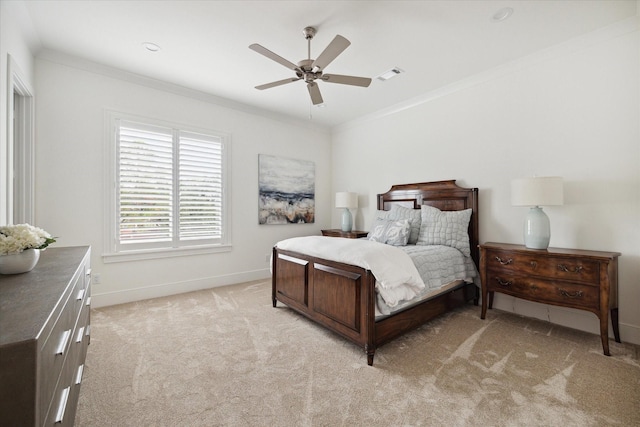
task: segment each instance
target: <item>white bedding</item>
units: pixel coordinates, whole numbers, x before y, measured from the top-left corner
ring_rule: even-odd
[[[465,280],[470,281],[478,275],[472,259],[464,256],[459,250],[445,246],[423,246],[409,245],[400,247],[388,245],[364,239],[351,239],[320,236],[309,236],[288,239],[279,242],[275,245],[281,249],[302,253],[321,258],[354,265],[370,270],[376,278],[376,289],[378,293],[376,308],[376,315],[388,315],[413,303],[431,296],[447,285]]]

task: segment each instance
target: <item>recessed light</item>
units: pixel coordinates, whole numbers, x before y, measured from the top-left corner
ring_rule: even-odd
[[[161,47],[158,45],[154,43],[150,42],[143,42],[142,45],[144,48],[151,52],[157,52],[161,50]]]
[[[499,10],[491,17],[491,21],[494,22],[501,22],[509,18],[513,13],[514,12],[513,8],[507,7],[506,7]]]
[[[395,67],[383,73],[376,77],[378,80],[385,81],[390,79],[404,72],[403,70],[397,67]]]

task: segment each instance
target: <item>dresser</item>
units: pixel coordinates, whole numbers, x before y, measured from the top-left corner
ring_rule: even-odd
[[[90,338],[90,304],[91,300],[90,265],[90,246],[82,247],[48,248],[42,252],[37,266],[31,272],[14,275],[0,275],[0,424],[8,426],[73,426],[86,354]]]
[[[481,318],[485,319],[487,308],[492,308],[494,291],[536,302],[590,311],[599,318],[601,339],[604,354],[609,356],[608,325],[610,312],[612,325],[616,342],[620,342],[618,319],[618,258],[621,253],[569,249],[551,248],[544,250],[528,249],[524,246],[504,243],[487,243],[480,246],[480,272],[482,287],[482,305]]]
[[[353,231],[346,232],[339,229],[325,229],[321,231],[323,236],[337,237],[350,238],[354,238],[354,239],[358,238],[367,237],[368,233],[367,231],[351,230]]]

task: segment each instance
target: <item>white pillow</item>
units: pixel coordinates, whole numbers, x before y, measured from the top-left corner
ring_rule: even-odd
[[[393,205],[390,211],[382,211],[380,210],[376,211],[376,218],[399,220],[405,219],[409,221],[410,229],[410,233],[408,241],[408,244],[416,244],[419,236],[421,220],[421,210],[409,208],[398,205]]]
[[[409,236],[409,232],[410,228],[408,220],[391,220],[378,218],[374,222],[373,226],[367,237],[370,240],[396,246],[406,246]]]
[[[421,205],[421,226],[417,245],[440,245],[449,246],[458,249],[466,256],[470,257],[470,250],[468,228],[472,210],[468,209],[459,211],[442,211],[434,207],[426,205]]]

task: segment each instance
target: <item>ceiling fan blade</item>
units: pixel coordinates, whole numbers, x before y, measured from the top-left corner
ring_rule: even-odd
[[[285,79],[269,83],[261,85],[254,87],[257,89],[262,90],[282,85],[294,82],[300,80],[300,78],[288,78],[286,79]]]
[[[369,86],[372,80],[371,78],[358,77],[354,76],[343,75],[329,74],[324,74],[321,78],[322,80],[330,83],[334,83],[350,85],[365,87]]]
[[[276,54],[269,50],[258,44],[252,44],[248,47],[251,49],[258,53],[259,53],[272,60],[279,63],[284,66],[295,71],[298,71],[298,66]]]
[[[322,70],[328,65],[341,53],[351,44],[347,39],[340,35],[336,35],[336,36],[332,41],[318,57],[312,64],[312,67],[318,70]]]
[[[313,105],[323,104],[323,100],[318,86],[317,83],[313,82],[309,82],[307,85],[308,89]]]

